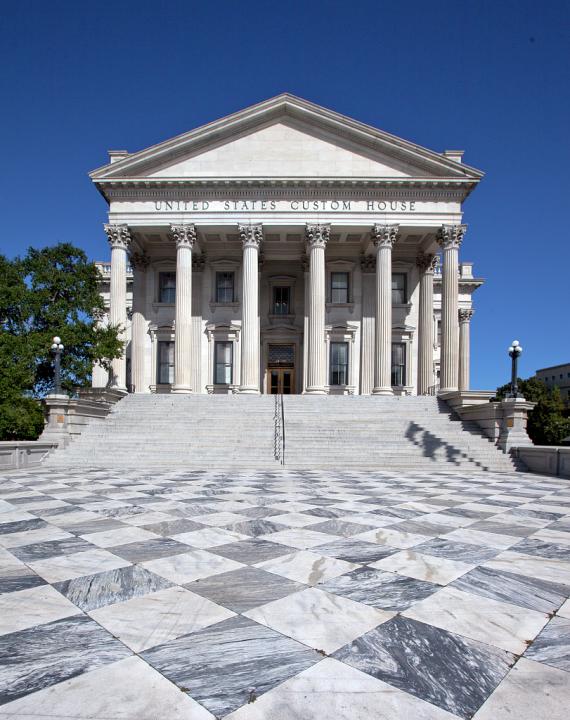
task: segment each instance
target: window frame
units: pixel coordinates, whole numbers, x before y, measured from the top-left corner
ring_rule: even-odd
[[[329,281],[329,289],[330,305],[348,305],[351,300],[351,283],[350,272],[346,270],[331,269]],[[334,280],[335,276],[341,276],[341,275],[346,277],[346,287],[338,288],[334,288]],[[334,294],[335,290],[340,290],[346,292],[344,300],[335,299]]]
[[[409,303],[408,288],[408,273],[400,271],[392,272],[391,277],[391,291],[392,305],[406,305]],[[398,301],[394,301],[394,292],[400,291],[400,288],[394,288],[393,284],[394,282],[394,278],[398,276],[403,278],[403,288],[401,289],[403,294],[403,299]]]
[[[345,340],[331,340],[329,346],[329,385],[333,387],[345,387],[349,385],[350,370],[349,366],[350,360],[350,350],[349,341]],[[333,356],[334,348],[343,346],[345,354],[345,362],[333,364]],[[344,372],[344,382],[334,382],[334,374],[337,374],[336,380],[340,379],[340,372]],[[341,366],[344,370],[338,370]]]
[[[158,340],[157,345],[156,379],[156,385],[173,385],[175,381],[175,344],[174,340]],[[169,351],[171,347],[172,357],[165,363],[162,359],[162,350],[164,346],[169,346]],[[167,380],[163,380],[162,370],[166,366],[168,379]]]
[[[408,351],[408,344],[404,341],[398,341],[396,342],[392,342],[391,347],[391,386],[398,388],[407,387],[407,373]],[[394,359],[394,351],[397,347],[402,349],[403,362],[395,366]],[[401,373],[401,378],[402,382],[398,383],[394,381],[398,379],[396,373]]]
[[[176,300],[176,270],[158,270],[157,295],[157,301],[159,304],[170,305],[174,305]],[[173,283],[173,287],[169,288],[164,288],[162,284],[162,279],[167,275],[172,277],[174,281]],[[173,295],[172,299],[163,299],[163,290],[168,290],[172,291]]]
[[[287,317],[291,315],[292,286],[290,284],[286,285],[273,284],[271,288],[271,315],[275,317]],[[287,297],[286,310],[285,312],[277,311],[277,307],[284,304],[282,300],[279,304],[276,298],[276,294],[281,291],[287,291]]]
[[[214,340],[214,356],[213,367],[214,371],[213,380],[213,385],[219,385],[230,386],[233,384],[234,372],[234,344],[232,340]],[[222,347],[222,346],[229,347],[229,352],[230,358],[229,362],[220,362],[218,359],[218,349]],[[229,382],[224,381],[222,382],[219,381],[219,368],[230,368],[229,376],[230,376]],[[226,373],[224,373],[224,378],[226,377]]]
[[[235,270],[217,270],[215,272],[215,278],[214,282],[215,292],[214,296],[216,305],[230,305],[236,303],[236,274]],[[221,288],[219,282],[221,276],[231,276],[231,299],[226,299],[224,300],[220,299],[220,289],[226,290],[229,288]]]

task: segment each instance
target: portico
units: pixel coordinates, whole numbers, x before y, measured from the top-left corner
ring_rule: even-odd
[[[430,151],[285,94],[139,153],[112,153],[110,163],[90,175],[110,207],[105,230],[111,246],[110,272],[102,271],[102,291],[109,304],[108,322],[121,326],[126,345],[126,355],[114,363],[110,380],[98,368],[93,383],[138,392],[365,394],[434,394],[441,383],[442,389],[467,389],[469,381],[469,325],[473,291],[482,284],[458,255],[467,228],[462,222],[462,204],[483,174],[461,162],[461,153]]]

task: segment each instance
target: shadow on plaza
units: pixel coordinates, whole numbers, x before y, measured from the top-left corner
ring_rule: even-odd
[[[442,460],[441,451],[443,448],[447,462],[460,466],[460,459],[467,460],[484,470],[488,470],[488,467],[455,446],[432,433],[426,428],[415,422],[410,422],[405,437],[413,444],[421,449],[424,457],[436,462]]]

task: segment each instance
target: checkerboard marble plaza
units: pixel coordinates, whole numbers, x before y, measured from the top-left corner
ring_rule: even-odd
[[[570,481],[528,474],[337,472],[263,472],[62,470],[41,468],[5,474],[0,479],[0,718],[60,718],[288,720],[446,720],[474,718],[478,720],[563,720],[570,702]]]

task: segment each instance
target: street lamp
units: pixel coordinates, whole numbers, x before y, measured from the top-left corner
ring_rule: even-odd
[[[511,388],[508,397],[515,398],[522,398],[518,391],[517,377],[518,375],[517,368],[519,356],[522,354],[523,349],[518,340],[514,340],[508,350],[509,356],[511,357],[512,361]]]
[[[61,343],[61,339],[57,336],[52,338],[51,349],[54,355],[55,362],[54,363],[54,392],[57,396],[62,394],[61,381],[61,353],[65,346]]]

